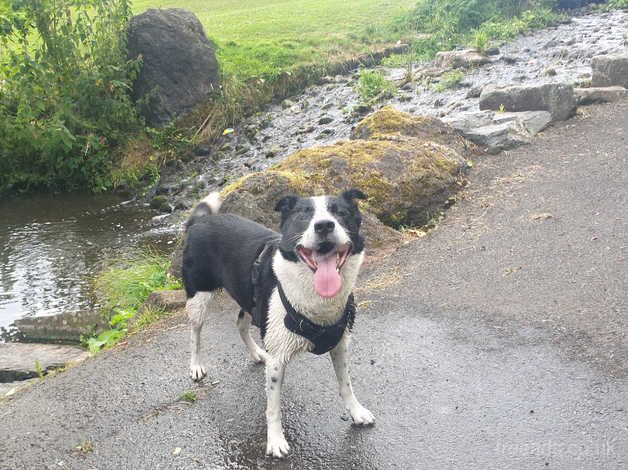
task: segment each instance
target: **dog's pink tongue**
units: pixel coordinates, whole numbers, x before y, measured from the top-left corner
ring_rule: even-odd
[[[313,277],[313,283],[315,291],[322,297],[327,298],[335,297],[341,289],[342,285],[341,277],[336,269],[336,256],[330,256],[326,258],[318,260],[318,266]]]

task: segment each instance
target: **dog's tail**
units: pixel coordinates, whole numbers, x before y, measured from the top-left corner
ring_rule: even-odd
[[[194,224],[194,223],[198,218],[209,215],[216,214],[219,212],[222,202],[219,192],[213,192],[201,200],[193,210],[192,213],[186,223],[186,228]]]

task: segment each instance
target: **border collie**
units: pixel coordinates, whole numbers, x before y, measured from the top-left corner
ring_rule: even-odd
[[[338,381],[342,399],[356,425],[371,425],[375,422],[373,414],[358,402],[352,388],[348,368],[348,346],[355,313],[352,291],[364,257],[364,240],[359,234],[361,216],[355,200],[366,198],[359,190],[351,189],[338,196],[325,196],[302,198],[289,194],[277,203],[275,210],[281,213],[280,233],[237,215],[219,213],[221,202],[217,193],[212,193],[197,205],[186,225],[186,238],[183,255],[183,279],[187,297],[186,309],[191,325],[191,356],[190,371],[193,380],[201,380],[207,373],[200,359],[200,332],[209,312],[209,303],[215,290],[223,287],[241,307],[237,321],[238,330],[254,361],[265,363],[267,404],[267,455],[284,458],[290,449],[281,424],[280,394],[286,366],[295,354],[308,351],[317,354],[329,352]],[[250,323],[260,328],[265,349],[257,345],[250,335]]]

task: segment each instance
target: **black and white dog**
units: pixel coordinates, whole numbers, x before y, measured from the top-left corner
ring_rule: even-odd
[[[255,361],[265,363],[267,403],[267,455],[284,458],[290,450],[281,425],[280,394],[286,366],[295,353],[310,351],[317,354],[330,353],[340,389],[340,395],[355,424],[369,425],[374,423],[374,417],[354,396],[348,370],[348,346],[355,313],[352,291],[364,257],[364,242],[359,233],[361,218],[355,199],[365,199],[363,192],[353,189],[336,196],[301,198],[289,194],[277,203],[275,210],[281,212],[281,234],[234,214],[218,213],[221,202],[217,193],[210,194],[194,210],[186,225],[187,231],[183,257],[183,277],[187,298],[186,310],[191,323],[191,375],[194,380],[201,380],[207,372],[200,360],[200,332],[209,312],[209,304],[213,291],[223,287],[241,307],[237,322],[239,333]],[[250,336],[249,328],[252,323],[261,329],[265,350],[258,346]]]

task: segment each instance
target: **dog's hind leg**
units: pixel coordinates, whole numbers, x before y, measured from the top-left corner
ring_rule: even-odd
[[[339,385],[341,397],[345,406],[349,412],[353,420],[356,425],[370,425],[374,423],[375,419],[372,413],[358,402],[353,391],[349,374],[348,366],[349,354],[348,350],[349,342],[349,338],[346,333],[336,347],[330,351],[332,361]]]
[[[252,318],[250,314],[244,310],[240,310],[237,321],[237,326],[242,339],[246,345],[254,361],[258,363],[266,362],[268,354],[259,346],[256,343],[250,335],[250,327]]]
[[[200,343],[200,337],[203,324],[209,313],[209,303],[212,296],[212,292],[197,292],[192,298],[188,298],[186,305],[186,312],[190,321],[191,331],[191,351],[190,372],[192,380],[199,381],[206,375],[206,369],[201,363],[200,356],[201,352]]]

